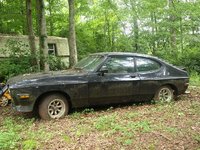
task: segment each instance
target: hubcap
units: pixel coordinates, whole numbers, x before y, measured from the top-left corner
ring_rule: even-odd
[[[48,108],[48,113],[51,118],[59,118],[63,116],[65,112],[66,108],[65,104],[62,100],[58,99],[55,99],[49,103]]]
[[[4,107],[8,105],[8,99],[7,98],[3,96],[4,97],[0,98],[0,106]]]
[[[162,88],[159,93],[159,100],[162,101],[166,102],[170,102],[172,99],[173,94],[170,89],[166,88]]]

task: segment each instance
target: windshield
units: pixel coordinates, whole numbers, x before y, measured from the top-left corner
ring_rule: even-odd
[[[90,56],[89,56],[83,59],[77,63],[74,67],[76,69],[81,69],[89,71],[93,71],[103,62],[104,58],[104,56],[96,55],[92,55]]]

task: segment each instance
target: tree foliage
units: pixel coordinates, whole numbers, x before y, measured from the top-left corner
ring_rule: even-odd
[[[77,50],[79,59],[90,53],[106,51],[125,51],[150,54],[163,58],[177,65],[186,66],[189,70],[193,70],[200,72],[199,52],[200,20],[200,0],[130,0],[75,0],[75,15],[77,43]],[[27,29],[25,13],[25,2],[20,0],[0,0],[0,33],[7,34],[27,34]],[[45,0],[47,24],[47,34],[64,37],[69,37],[68,6],[68,0]],[[37,17],[35,12],[33,12],[33,24],[36,35],[38,35],[37,26]],[[36,3],[33,3],[33,7],[36,7]]]

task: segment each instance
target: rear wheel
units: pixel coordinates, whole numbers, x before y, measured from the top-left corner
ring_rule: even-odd
[[[173,100],[174,98],[174,94],[172,88],[169,86],[163,86],[159,88],[156,93],[154,97],[155,102],[156,101],[165,102],[169,102]]]
[[[57,119],[62,118],[66,115],[68,114],[69,110],[69,105],[67,100],[66,97],[60,94],[52,94],[47,96],[46,96],[42,101],[39,106],[39,114],[41,118],[46,120],[53,119]]]

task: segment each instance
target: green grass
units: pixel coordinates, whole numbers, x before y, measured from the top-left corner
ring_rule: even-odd
[[[100,132],[103,132],[103,135],[107,137],[111,137],[115,135],[120,135],[120,136],[116,138],[116,141],[124,145],[128,145],[132,144],[134,137],[137,133],[138,132],[143,133],[152,131],[151,130],[151,124],[148,120],[136,121],[132,121],[131,119],[139,115],[136,113],[130,112],[132,113],[127,113],[123,115],[120,115],[116,113],[109,115],[102,116],[98,118],[94,121],[94,128]]]
[[[70,144],[72,140],[71,140],[70,136],[67,135],[63,135],[62,137],[65,142],[69,144],[69,142]]]
[[[166,103],[147,104],[137,105],[131,105],[123,107],[111,107],[108,109],[98,110],[90,109],[86,109],[79,111],[75,111],[63,119],[50,121],[45,121],[32,119],[28,119],[21,117],[16,117],[22,115],[17,115],[8,108],[0,110],[2,114],[0,117],[0,149],[6,150],[19,149],[27,150],[38,149],[59,149],[60,146],[65,149],[75,149],[80,147],[80,149],[101,149],[103,145],[103,149],[152,149],[150,150],[158,149],[164,145],[166,149],[171,149],[170,145],[174,145],[174,141],[178,143],[180,142],[182,146],[186,147],[189,149],[198,149],[200,144],[199,128],[200,124],[200,104],[199,87],[190,87],[191,94],[182,95],[177,101]],[[182,148],[177,145],[177,148]],[[52,146],[54,147],[48,147],[48,145]]]
[[[197,72],[192,72],[190,75],[190,85],[196,86],[200,86],[200,74],[196,73]]]
[[[195,139],[199,144],[200,142],[200,134],[197,134],[192,137]]]
[[[45,129],[42,129],[42,127],[38,130],[33,130],[34,121],[36,121],[34,119],[30,119],[18,118],[14,118],[8,117],[1,123],[3,127],[0,130],[0,149],[19,149],[19,148],[27,150],[37,149],[41,146],[40,145],[39,143],[48,139],[51,137],[50,134],[45,132]]]

